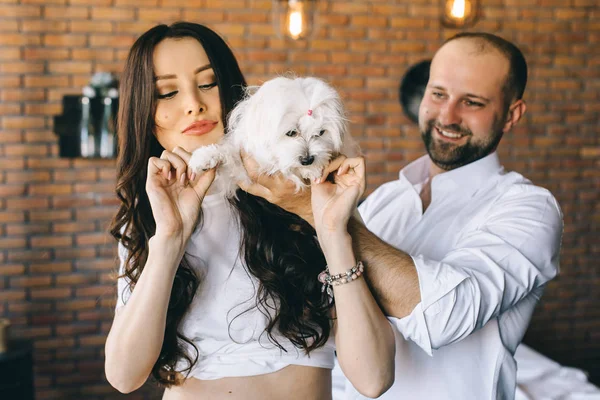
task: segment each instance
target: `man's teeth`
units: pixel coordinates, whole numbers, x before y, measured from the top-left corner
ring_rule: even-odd
[[[454,139],[462,137],[462,135],[458,133],[453,133],[446,131],[440,130],[438,129],[439,132],[444,136],[450,138],[454,138]]]

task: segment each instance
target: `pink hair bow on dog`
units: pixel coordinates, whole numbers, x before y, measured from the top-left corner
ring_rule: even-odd
[[[313,110],[311,109],[309,109],[307,114],[309,115],[307,116],[312,116]]]

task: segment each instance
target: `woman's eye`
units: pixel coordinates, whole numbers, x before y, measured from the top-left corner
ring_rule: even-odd
[[[294,137],[297,136],[298,132],[295,130],[291,130],[286,133],[286,136],[290,137]]]
[[[212,88],[217,86],[217,83],[215,82],[212,83],[204,85],[199,85],[198,88],[202,90],[208,90]]]
[[[175,96],[178,92],[179,91],[174,91],[164,94],[157,94],[158,99],[169,99]]]
[[[321,136],[327,131],[323,130],[320,130],[319,135],[320,136]]]

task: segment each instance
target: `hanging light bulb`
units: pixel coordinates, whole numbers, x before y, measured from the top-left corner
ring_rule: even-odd
[[[479,5],[479,0],[442,0],[442,14],[441,21],[443,26],[453,28],[464,28],[474,24],[477,16],[477,12]]]
[[[284,36],[296,40],[309,37],[313,32],[313,21],[314,13],[313,0],[273,0],[273,5],[275,29],[279,36]]]

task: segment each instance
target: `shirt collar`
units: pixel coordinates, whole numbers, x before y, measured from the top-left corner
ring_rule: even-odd
[[[491,176],[500,174],[503,169],[500,163],[497,152],[494,152],[481,159],[456,169],[438,174],[432,179],[432,193],[435,197],[436,191],[446,192],[460,188],[461,192],[468,195],[472,194],[489,181]],[[428,155],[424,155],[406,166],[405,168],[400,171],[400,179],[408,181],[413,187],[425,182],[429,175],[430,159]]]

